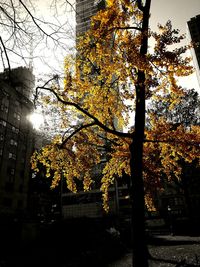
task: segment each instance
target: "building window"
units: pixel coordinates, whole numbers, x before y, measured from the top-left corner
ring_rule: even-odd
[[[24,205],[22,204],[24,204],[23,201],[24,200],[18,200],[18,208],[23,208]]]
[[[18,120],[19,122],[21,118],[21,117],[19,113],[14,112],[14,118]]]
[[[2,120],[0,120],[0,126],[6,127],[6,121]]]
[[[20,102],[16,100],[15,101],[15,106],[18,107],[20,106]]]
[[[0,156],[4,155],[3,154],[3,149],[0,149]]]
[[[14,175],[10,175],[7,179],[8,182],[10,183],[14,183],[15,180]]]
[[[23,169],[21,172],[20,170],[20,175],[22,179],[23,179],[25,175],[25,171]]]
[[[14,184],[11,182],[6,182],[5,186],[5,190],[8,192],[13,192],[14,188]]]
[[[8,96],[5,97],[1,100],[1,104],[0,109],[5,112],[7,113],[8,112],[9,102]]]
[[[17,160],[16,159],[16,154],[9,152],[9,157],[8,155],[9,159]]]
[[[23,193],[23,184],[20,184],[19,187],[19,192],[22,193]]]
[[[0,134],[0,141],[3,141],[4,139],[4,135],[2,134]]]
[[[12,131],[17,134],[19,133],[19,129],[13,126],[12,127]]]
[[[7,169],[7,173],[10,175],[14,175],[15,173],[15,169],[11,167],[8,167]]]
[[[6,113],[8,113],[8,107],[3,104],[2,103],[0,108],[2,112],[3,111]]]
[[[22,87],[21,86],[17,86],[15,87],[18,92],[21,92],[22,91]]]
[[[12,146],[17,146],[17,140],[16,142],[13,138],[12,140],[11,138],[10,143]]]
[[[9,207],[13,206],[12,205],[12,199],[10,198],[4,198],[3,201],[4,206]]]

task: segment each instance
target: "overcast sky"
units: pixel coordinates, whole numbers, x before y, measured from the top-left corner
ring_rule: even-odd
[[[169,19],[171,20],[175,28],[176,28],[180,29],[182,33],[186,33],[186,24],[189,19],[199,14],[200,14],[200,0],[152,0],[151,13],[151,23],[152,27],[157,27],[155,26],[159,23],[163,24],[164,23]]]
[[[179,29],[181,33],[186,33],[187,25],[187,21],[191,19],[190,18],[200,14],[200,0],[152,0],[151,12],[151,16],[150,23],[152,28],[155,29],[158,23],[163,24],[165,24],[166,21],[170,19],[172,22],[172,24],[175,29]],[[200,91],[200,89],[197,81],[196,74],[191,75],[191,76],[184,78],[180,81],[181,85],[188,88],[194,88]]]
[[[169,18],[172,22],[173,27],[176,29],[180,29],[181,33],[186,33],[187,23],[187,21],[191,19],[190,18],[200,14],[200,0],[152,0],[151,5],[151,13],[150,24],[152,29],[156,31],[157,25],[158,23],[163,24],[165,24]],[[189,77],[181,79],[180,82],[183,87],[192,88],[196,88],[200,93],[200,89],[197,81],[196,74],[194,74]],[[49,0],[38,0],[38,6],[41,11],[43,11],[46,4],[46,8],[49,4]],[[72,0],[73,3],[74,0]],[[189,56],[191,56],[190,53]]]

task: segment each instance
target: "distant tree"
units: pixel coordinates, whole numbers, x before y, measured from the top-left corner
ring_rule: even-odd
[[[39,152],[35,153],[32,158],[32,167],[36,172],[38,161],[46,167],[48,177],[53,170],[54,176],[52,187],[57,186],[62,176],[66,179],[67,186],[72,192],[77,192],[76,179],[83,181],[83,190],[90,190],[95,182],[93,175],[93,166],[101,163],[103,153],[107,150],[108,157],[103,172],[101,189],[104,209],[108,211],[109,186],[114,183],[115,177],[122,177],[124,173],[130,176],[130,192],[132,208],[133,267],[148,267],[148,259],[147,246],[145,238],[145,228],[144,207],[151,202],[151,189],[160,186],[160,175],[163,171],[170,180],[171,174],[180,175],[179,157],[182,157],[189,161],[199,157],[199,127],[195,125],[188,130],[181,124],[172,130],[172,123],[163,117],[159,118],[153,114],[150,117],[149,127],[145,127],[146,105],[146,100],[154,97],[161,98],[167,91],[170,96],[169,108],[173,108],[184,94],[183,89],[176,84],[176,76],[186,76],[192,74],[192,68],[189,64],[190,59],[182,56],[188,48],[188,46],[172,49],[172,44],[179,44],[183,38],[178,31],[173,29],[170,20],[163,26],[159,25],[159,33],[154,33],[149,30],[149,21],[151,0],[142,1],[116,0],[107,0],[105,9],[98,12],[91,20],[91,28],[77,42],[77,55],[73,58],[65,58],[65,75],[64,88],[58,86],[51,80],[44,85],[37,88],[37,92],[42,90],[50,93],[42,98],[47,104],[56,107],[62,118],[60,126],[63,133],[56,135],[53,141]],[[155,41],[154,51],[151,55],[148,51],[148,40],[152,36]],[[133,125],[129,125],[130,113],[135,115]],[[67,114],[70,110],[74,118],[73,125]],[[105,146],[109,142],[109,151]]]
[[[163,117],[168,120],[166,121],[173,123],[175,127],[179,124],[181,124],[185,126],[185,127],[195,125],[199,125],[200,123],[200,98],[198,92],[194,89],[184,89],[183,92],[183,96],[181,96],[179,100],[173,107],[174,108],[170,108],[170,97],[171,99],[170,93],[164,96],[163,95],[161,100],[156,100],[152,101],[149,108],[148,109],[148,113],[152,114],[152,113],[158,118]]]
[[[180,97],[179,102],[174,105],[173,108],[170,108],[170,95],[162,96],[162,100],[156,100],[152,101],[148,110],[147,115],[152,116],[158,119],[163,118],[169,123],[171,124],[171,131],[176,130],[181,124],[184,128],[186,132],[194,126],[200,126],[200,99],[199,95],[197,91],[193,89],[183,89],[184,95]],[[193,187],[193,183],[198,182],[194,180],[195,177],[192,178],[192,175],[188,175],[188,171],[193,172],[197,171],[199,164],[197,160],[193,160],[191,159],[188,161],[184,159],[184,155],[180,155],[178,163],[181,168],[181,174],[177,175],[172,174],[171,179],[167,184],[171,187],[175,187],[176,191],[183,194],[185,198],[187,214],[190,216],[192,208],[191,207],[190,193],[189,192],[191,187]],[[159,159],[159,149],[157,152]],[[197,147],[200,144],[196,144]]]

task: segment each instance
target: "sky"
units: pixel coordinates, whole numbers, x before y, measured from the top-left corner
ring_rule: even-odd
[[[45,76],[46,73],[58,73],[58,74],[63,72],[64,60],[66,54],[70,51],[67,47],[71,47],[72,42],[70,41],[74,38],[75,34],[73,34],[72,28],[74,28],[74,18],[70,18],[70,6],[67,11],[64,7],[65,0],[32,0],[37,5],[36,10],[36,14],[44,17],[44,21],[48,21],[55,22],[57,18],[65,23],[64,34],[66,46],[66,50],[64,49],[61,53],[58,47],[58,49],[53,46],[48,38],[49,42],[48,47],[45,42],[39,46],[33,52],[33,57],[37,57],[33,61],[34,70],[36,77]],[[151,10],[150,25],[153,30],[156,30],[158,23],[164,24],[170,19],[174,28],[179,28],[181,33],[186,33],[187,26],[187,22],[190,18],[200,14],[200,0],[152,0],[151,5]],[[200,93],[200,90],[195,73],[189,77],[179,79],[179,83],[184,87],[189,88],[196,88]],[[50,3],[57,3],[57,11],[52,4],[51,10],[50,8]],[[71,27],[67,33],[68,24]],[[70,0],[72,4],[76,0]],[[45,27],[44,23],[41,27]],[[38,55],[42,56],[37,58]],[[189,53],[188,56],[192,56]]]
[[[180,29],[182,33],[186,33],[186,23],[190,18],[200,14],[200,0],[152,0],[151,13],[151,26],[155,28],[158,23],[165,23],[169,18],[174,26],[174,27]]]
[[[151,24],[152,29],[156,29],[158,23],[163,24],[165,24],[167,20],[171,19],[172,23],[172,24],[175,29],[179,29],[181,34],[186,34],[187,30],[187,21],[188,21],[193,17],[199,14],[200,14],[200,0],[152,0],[151,11],[150,26]],[[180,83],[183,87],[190,88],[194,88],[200,92],[200,88],[199,85],[197,81],[196,75],[195,73],[190,76],[185,78],[180,79]],[[191,54],[188,55],[191,56]]]
[[[200,0],[152,0],[151,9],[150,25],[153,30],[156,30],[158,23],[164,24],[170,19],[174,28],[179,29],[181,34],[186,34],[187,26],[187,21],[191,18],[199,14],[200,14]],[[196,74],[194,73],[188,77],[179,79],[179,84],[185,88],[195,88],[200,93],[199,85],[197,81]],[[37,0],[38,6],[41,13],[45,10],[44,14],[44,18],[52,19],[48,12],[47,6],[49,6],[49,0]],[[40,68],[37,64],[38,69],[42,68],[43,72],[49,71],[48,70],[45,65],[43,67],[41,64]],[[50,54],[47,54],[47,59],[52,66],[52,60]],[[57,56],[58,61],[63,58],[63,55],[60,57]],[[60,66],[62,69],[63,61],[61,60]],[[70,23],[74,24],[74,22],[69,19]],[[67,16],[62,18],[67,20]],[[57,65],[57,64],[54,60],[54,64]],[[186,39],[185,41],[184,45],[186,43]],[[38,118],[35,119],[38,121]],[[74,0],[70,0],[73,2]],[[191,56],[191,54],[188,55]]]
[[[200,14],[200,0],[152,0],[151,5],[151,12],[150,25],[153,30],[157,30],[157,23],[164,24],[170,19],[174,28],[179,29],[181,34],[186,34],[187,22],[190,18]],[[200,93],[200,88],[195,73],[188,77],[179,79],[180,85],[187,88],[196,88]],[[49,0],[37,0],[39,9],[43,12],[44,8],[47,12],[47,6],[49,6]],[[182,43],[186,45],[186,40]],[[189,52],[187,56],[192,56]],[[50,57],[48,54],[47,58],[49,59]],[[76,0],[71,0],[72,3]],[[45,11],[45,18],[47,14]],[[62,0],[59,2],[62,3]],[[63,61],[61,65],[62,67]]]
[[[41,57],[33,61],[34,70],[37,77],[39,77],[49,73],[57,74],[62,75],[64,66],[64,60],[66,55],[71,52],[72,47],[73,48],[75,37],[75,18],[71,6],[67,5],[65,0],[32,0],[36,5],[36,16],[40,18],[45,22],[55,23],[55,25],[62,25],[60,32],[63,32],[57,36],[62,37],[59,39],[60,45],[55,45],[51,38],[47,38],[48,41],[47,46],[45,42],[35,50],[33,52],[35,57],[36,56],[41,53]],[[46,33],[50,34],[55,31],[48,27],[48,23],[45,29],[46,24],[41,24],[43,29]],[[76,0],[69,0],[69,2],[73,2]]]

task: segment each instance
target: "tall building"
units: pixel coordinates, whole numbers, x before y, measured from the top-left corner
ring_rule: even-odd
[[[105,7],[105,1],[103,0],[77,0],[76,3],[76,36],[78,36],[82,34],[88,30],[90,26],[90,18],[99,10]]]
[[[192,55],[194,63],[194,66],[196,70],[197,76],[197,78],[200,86],[200,15],[196,15],[198,16],[192,18],[187,22],[189,33],[191,40],[192,41],[194,46],[192,50]]]
[[[30,99],[33,87],[34,87],[34,76],[30,70],[24,67],[20,67],[10,71],[7,70],[0,74],[0,216],[10,215],[11,216],[18,216],[26,211],[28,200],[28,195],[30,176],[30,158],[33,151],[34,137],[33,129],[28,117],[33,110],[33,105]]]
[[[102,171],[104,166],[107,159],[107,155],[106,150],[103,150],[102,162],[97,166],[95,166],[93,170],[94,179],[98,185],[89,192],[84,192],[82,191],[76,194],[69,192],[61,192],[62,196],[62,211],[63,217],[91,217],[95,218],[102,217],[105,213],[102,206],[102,193],[99,189],[101,183]],[[101,9],[105,8],[105,0],[76,0],[76,35],[77,37],[85,33],[89,29],[90,25],[90,21],[91,17],[97,13]],[[122,183],[120,187],[116,180],[115,183],[110,189],[109,195],[110,197],[109,204],[110,210],[109,215],[115,215],[126,211],[124,210],[126,209],[130,210],[130,205],[127,205],[128,190],[127,185]],[[123,204],[123,211],[121,208]],[[113,122],[117,125],[116,121]]]

